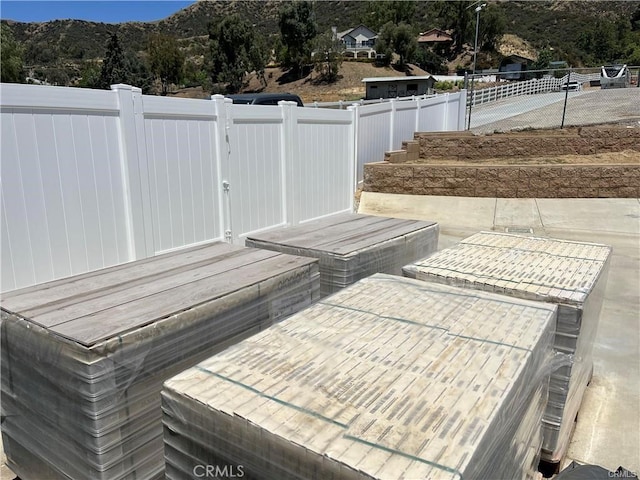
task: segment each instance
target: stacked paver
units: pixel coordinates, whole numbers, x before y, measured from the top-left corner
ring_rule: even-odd
[[[245,241],[246,246],[267,249],[289,254],[318,258],[320,263],[321,295],[325,296],[372,274],[380,272],[401,275],[401,268],[408,263],[419,259],[434,252],[437,248],[439,229],[437,223],[357,214],[340,214],[292,227],[279,229],[250,236]]]
[[[206,473],[268,479],[448,479],[525,478],[534,474],[541,445],[541,418],[547,398],[548,376],[557,306],[379,274],[356,283],[165,382],[162,396],[167,479],[183,479]]]
[[[554,303],[558,305],[558,319],[555,338],[556,363],[557,367],[551,376],[549,400],[543,421],[544,427],[543,460],[554,463],[560,461],[567,449],[573,424],[592,373],[592,350],[604,294],[611,248],[603,245],[554,239],[481,232],[466,239],[454,246],[404,268],[405,275],[417,279],[503,294],[508,296]]]
[[[162,477],[164,469],[160,393],[163,381],[232,344],[311,304],[319,295],[319,274],[317,260],[234,246],[218,242],[4,294],[2,301],[2,379],[3,441],[9,465],[22,479],[147,479]]]

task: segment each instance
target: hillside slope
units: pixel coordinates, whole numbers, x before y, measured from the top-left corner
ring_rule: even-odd
[[[286,72],[279,68],[267,68],[264,75],[268,84],[264,87],[254,75],[250,76],[248,84],[242,91],[247,92],[256,92],[293,93],[299,95],[305,104],[315,102],[333,102],[342,100],[346,102],[360,99],[365,96],[365,89],[362,78],[373,77],[404,76],[405,74],[389,67],[377,67],[371,63],[357,62],[343,62],[340,69],[339,78],[337,82],[329,84],[318,81],[318,76],[313,72],[306,77],[295,81],[286,81]],[[172,96],[195,98],[208,98],[209,94],[200,88],[187,88],[176,91]],[[410,66],[410,75],[428,75],[425,71],[415,66]]]
[[[158,22],[130,22],[118,24],[109,24],[76,20],[61,20],[39,23],[23,23],[2,19],[12,30],[14,37],[24,46],[26,63],[29,70],[64,69],[70,79],[77,78],[87,62],[100,61],[104,56],[110,34],[117,33],[124,48],[134,52],[143,52],[149,35],[162,32],[177,37],[185,53],[191,57],[207,55],[208,25],[236,12],[268,40],[278,33],[278,13],[285,0],[201,0]],[[582,32],[603,20],[628,19],[640,6],[640,0],[618,1],[584,0],[568,1],[564,0],[522,1],[495,0],[491,2],[506,18],[506,33],[515,34],[535,51],[549,46],[575,66],[581,66],[585,60],[576,44]],[[342,0],[313,1],[316,22],[320,31],[328,31],[331,26],[336,26],[339,31],[371,21],[370,2]],[[417,1],[412,25],[416,31],[424,31],[432,27],[444,28],[452,22],[445,17],[442,8],[443,2],[431,1]]]

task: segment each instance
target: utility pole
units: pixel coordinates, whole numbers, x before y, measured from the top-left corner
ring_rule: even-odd
[[[487,6],[487,4],[486,3],[482,3],[475,8],[476,16],[476,20],[475,39],[474,46],[473,69],[473,74],[477,73],[476,72],[476,67],[477,47],[478,42],[479,24],[479,16],[480,12],[483,8]]]

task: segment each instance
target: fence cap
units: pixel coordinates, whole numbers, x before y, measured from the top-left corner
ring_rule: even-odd
[[[121,84],[116,84],[110,85],[110,89],[114,91],[123,90],[131,91],[135,93],[141,93],[142,89],[138,87],[133,86],[126,84]]]

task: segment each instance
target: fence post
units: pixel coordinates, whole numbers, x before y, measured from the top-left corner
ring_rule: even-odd
[[[414,132],[418,132],[420,129],[420,123],[421,107],[422,103],[421,102],[424,98],[425,97],[420,97],[416,99],[416,112],[415,119]]]
[[[389,146],[388,150],[393,152],[394,148],[394,139],[395,127],[396,105],[396,99],[391,99],[389,103],[391,108],[390,114],[389,131]]]
[[[466,106],[467,100],[467,90],[463,90],[459,93],[458,102],[458,106],[457,131],[464,131],[465,127],[466,114],[467,104]]]
[[[351,166],[350,171],[350,183],[353,189],[350,196],[350,208],[353,212],[354,204],[354,195],[358,188],[360,182],[358,152],[358,140],[359,124],[360,106],[356,103],[354,103],[346,109],[352,113],[351,122],[351,133],[349,136],[351,143],[349,150],[352,157],[350,163]]]
[[[564,127],[566,112],[568,100],[569,88],[569,84],[571,77],[571,69],[569,69],[569,70],[566,83],[565,96],[564,104],[563,109],[561,125],[561,129]],[[560,85],[562,86],[562,82]]]
[[[121,170],[123,175],[126,211],[125,211],[127,227],[128,245],[128,257],[133,260],[155,256],[155,251],[152,214],[151,207],[148,166],[145,137],[142,92],[140,88],[122,84],[111,85],[111,89],[117,95],[119,108],[119,134]]]
[[[218,211],[219,228],[223,235],[226,242],[233,243],[234,237],[232,226],[231,189],[234,186],[230,184],[229,176],[230,172],[229,163],[229,159],[231,151],[230,132],[231,128],[231,111],[230,113],[231,100],[229,99],[228,104],[223,95],[213,95],[211,97],[216,118],[214,125],[214,137],[216,141],[215,164],[219,183],[217,191],[218,195],[219,213]]]
[[[451,98],[449,93],[445,93],[445,106],[444,113],[442,116],[442,122],[441,131],[447,131],[447,127],[449,115],[450,99]]]
[[[471,90],[469,94],[469,106],[468,119],[468,123],[467,130],[470,130],[471,126],[471,120],[472,110],[474,103],[474,91],[475,77],[471,76]]]
[[[280,106],[283,120],[282,137],[281,169],[282,199],[284,219],[286,224],[291,226],[299,224],[299,219],[296,198],[296,186],[294,182],[294,174],[293,170],[298,152],[298,141],[297,128],[298,108],[295,102],[281,101],[277,103]]]

